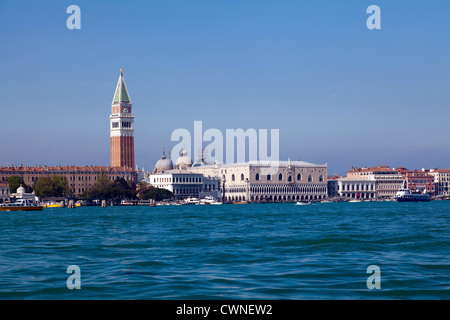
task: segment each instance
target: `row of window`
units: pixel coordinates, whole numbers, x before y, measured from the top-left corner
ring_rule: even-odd
[[[173,179],[169,177],[167,178],[155,178],[153,179],[153,183],[197,183],[201,183],[202,181],[201,177],[174,177]]]
[[[127,121],[122,121],[122,128],[132,128],[132,123]],[[112,122],[112,128],[119,128],[119,122]]]
[[[342,184],[342,189],[339,190],[342,191],[374,191],[375,189],[375,185],[373,184],[361,184],[363,185],[358,184],[354,184],[348,185],[350,184],[344,184],[343,186]]]
[[[258,172],[255,176],[255,180],[258,181],[262,180],[261,179],[261,177],[259,173]],[[281,172],[278,176],[278,180],[280,181],[283,181],[283,175]],[[299,174],[297,174],[297,181],[301,181],[302,180],[302,176],[299,172]],[[272,177],[269,173],[266,177],[267,181],[271,181],[272,179]],[[313,182],[314,179],[313,179],[312,175],[309,175],[308,178],[308,182]],[[288,182],[292,182],[293,180],[293,176],[289,175],[288,178]],[[319,182],[323,182],[324,180],[323,176],[321,174],[319,177]],[[232,177],[232,181],[235,181],[235,177],[233,173]],[[244,180],[244,176],[245,175],[241,174],[241,180]]]

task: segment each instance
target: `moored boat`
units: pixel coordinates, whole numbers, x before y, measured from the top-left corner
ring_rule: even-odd
[[[425,193],[417,193],[419,192],[414,193],[408,188],[406,186],[406,182],[404,182],[402,186],[397,192],[394,198],[397,202],[427,202],[431,200],[431,198],[429,194]]]
[[[32,211],[43,210],[43,206],[40,205],[35,203],[34,201],[25,199],[19,199],[15,201],[17,202],[11,203],[6,203],[0,204],[0,211]]]

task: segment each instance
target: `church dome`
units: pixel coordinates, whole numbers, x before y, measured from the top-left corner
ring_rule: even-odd
[[[21,194],[23,194],[27,191],[25,189],[22,185],[18,188],[16,193]]]
[[[187,151],[183,148],[182,152],[181,150],[181,155],[176,161],[175,166],[179,169],[185,169],[192,166],[192,161],[190,157],[188,156],[187,155]]]
[[[169,158],[166,158],[165,151],[163,151],[163,155],[161,159],[156,162],[154,172],[161,172],[169,170],[171,170],[174,168],[173,165],[172,161],[169,155]]]

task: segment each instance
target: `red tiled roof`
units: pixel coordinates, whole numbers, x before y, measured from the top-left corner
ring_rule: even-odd
[[[378,172],[382,171],[389,172],[397,172],[397,170],[391,169],[387,166],[380,166],[376,167],[360,168],[354,168],[353,166],[349,172]]]
[[[11,166],[9,167],[0,167],[0,171],[9,172],[32,172],[55,171],[102,171],[112,172],[121,171],[134,172],[135,170],[131,168],[120,167],[100,166],[56,166],[52,167],[42,166]]]

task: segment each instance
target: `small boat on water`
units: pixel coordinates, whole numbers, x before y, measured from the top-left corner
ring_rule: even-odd
[[[186,198],[182,204],[185,205],[198,205],[200,203],[199,199],[193,197],[190,197]]]
[[[206,196],[205,198],[201,199],[200,200],[199,204],[202,205],[221,205],[222,203],[216,200],[214,197],[210,196]]]
[[[397,202],[426,202],[431,201],[431,198],[429,194],[425,193],[426,191],[423,193],[416,192],[414,193],[408,188],[406,186],[406,181],[404,181],[402,186],[397,192],[394,198]]]
[[[296,202],[296,205],[309,205],[312,203],[310,202]]]
[[[6,203],[0,204],[0,211],[32,211],[43,210],[43,206],[38,204],[35,202],[31,200],[25,199],[19,199],[15,201],[17,202],[11,203]]]

